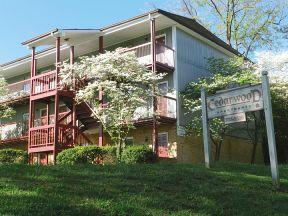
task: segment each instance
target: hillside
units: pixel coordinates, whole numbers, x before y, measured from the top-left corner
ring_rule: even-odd
[[[220,163],[211,170],[207,170],[201,165],[159,164],[126,166],[122,165],[116,166],[59,166],[45,167],[18,165],[0,165],[0,215],[113,215],[217,215],[288,215],[288,166],[280,166],[281,184],[281,191],[276,191],[272,188],[269,167],[248,165],[232,163]]]

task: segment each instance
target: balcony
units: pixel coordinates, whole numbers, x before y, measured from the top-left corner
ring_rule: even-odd
[[[168,46],[164,44],[156,43],[156,63],[157,71],[166,70],[174,70],[174,50]],[[151,46],[151,42],[149,42],[138,46],[126,49],[125,48],[125,52],[132,51],[134,51],[136,56],[137,56],[138,60],[141,64],[148,65],[146,66],[151,67],[152,63]]]
[[[52,91],[56,89],[56,71],[52,71],[50,72],[49,72],[32,77],[32,90],[31,94],[34,95],[42,93],[46,93]]]
[[[176,122],[177,112],[176,106],[177,108],[177,102],[175,98],[167,96],[168,95],[157,96],[157,108],[156,113],[158,120],[159,121],[165,123]],[[147,102],[148,103],[144,106],[137,108],[137,109],[134,115],[135,123],[137,125],[143,123],[151,124],[151,120],[153,117],[153,101],[151,97],[151,100]]]
[[[2,124],[0,127],[1,139],[1,143],[15,142],[17,141],[26,140],[28,137],[28,121],[24,121],[26,122],[13,122],[5,124]]]
[[[1,103],[20,100],[26,98],[28,98],[30,94],[30,79],[26,79],[28,80],[25,80],[11,84],[8,85],[8,89],[9,93],[7,95],[0,97],[0,103]]]

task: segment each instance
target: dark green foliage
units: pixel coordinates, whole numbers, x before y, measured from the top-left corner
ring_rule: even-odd
[[[122,155],[121,158],[121,162],[125,163],[126,164],[146,163],[150,163],[154,162],[156,158],[154,153],[153,153],[152,149],[145,145],[133,145],[135,146],[130,146],[123,149]]]
[[[57,163],[60,164],[67,164],[71,165],[76,164],[99,164],[103,162],[103,157],[106,151],[105,152],[102,148],[95,146],[77,146],[77,147],[69,149],[64,150],[58,154],[57,159]]]
[[[26,151],[11,149],[2,149],[4,150],[0,150],[0,164],[3,163],[9,163],[14,164],[12,163],[23,164],[27,164],[28,162],[28,156]]]

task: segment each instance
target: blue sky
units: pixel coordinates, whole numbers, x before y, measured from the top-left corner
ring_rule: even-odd
[[[30,51],[21,45],[21,42],[26,41],[25,40],[55,28],[96,28],[105,26],[121,20],[129,18],[142,13],[155,7],[165,7],[168,0],[24,0],[0,0],[0,27],[1,31],[0,48],[0,64],[1,64],[30,53]]]

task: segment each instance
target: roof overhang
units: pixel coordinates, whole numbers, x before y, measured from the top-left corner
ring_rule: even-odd
[[[156,31],[175,26],[188,32],[192,35],[229,55],[237,55],[237,51],[230,47],[226,43],[222,41],[195,21],[184,17],[180,18],[173,14],[160,10],[155,10],[138,16],[100,29],[54,29],[22,43],[22,45],[26,46],[29,48],[42,46],[51,47],[36,53],[37,65],[39,67],[44,67],[55,63],[55,39],[60,36],[61,44],[61,60],[69,59],[69,46],[72,45],[75,47],[75,57],[93,52],[99,49],[99,37],[104,35],[104,48],[110,47],[137,37],[147,35],[150,33],[150,20],[155,17],[156,27]],[[31,54],[1,65],[0,68],[1,74],[6,78],[22,74],[26,71],[29,72],[30,68]]]
[[[51,31],[40,35],[34,38],[28,40],[22,43],[22,45],[26,46],[29,48],[43,46],[54,46],[55,44],[55,39],[60,36],[61,44],[76,44],[84,40],[89,40],[89,39],[101,36],[102,34],[101,30],[97,29],[55,29]]]

